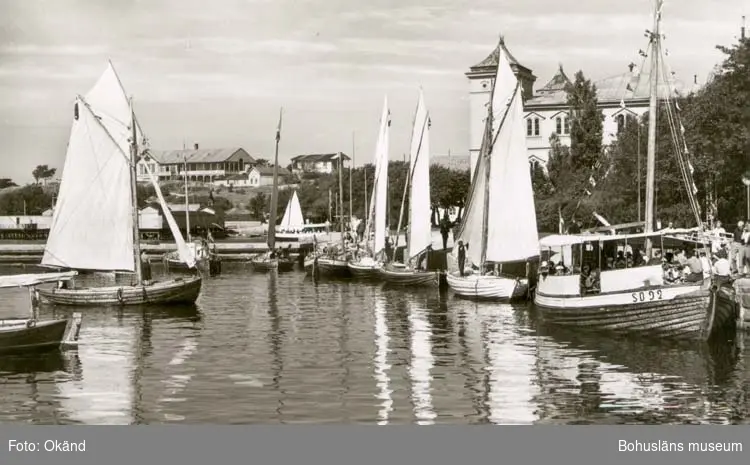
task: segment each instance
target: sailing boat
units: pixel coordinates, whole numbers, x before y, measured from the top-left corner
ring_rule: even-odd
[[[197,239],[191,242],[190,225],[190,210],[188,186],[188,171],[187,156],[183,158],[185,180],[184,185],[185,205],[186,231],[185,235],[187,246],[191,251],[196,260],[195,268],[189,267],[185,262],[180,259],[180,250],[168,252],[162,257],[166,268],[170,270],[181,271],[188,271],[192,272],[196,269],[210,275],[220,271],[220,259],[216,253],[212,253],[209,249],[206,241],[202,239]]]
[[[524,117],[520,84],[514,74],[501,38],[501,44],[498,48],[498,61],[496,77],[493,81],[480,158],[476,165],[465,214],[452,253],[452,258],[457,259],[461,244],[465,244],[465,259],[472,268],[449,272],[446,277],[449,286],[457,296],[480,299],[512,299],[526,296],[529,289],[529,261],[539,255],[538,235],[532,186],[524,135]],[[487,270],[494,264],[494,271]],[[501,269],[506,266],[506,273]]]
[[[439,285],[440,273],[436,271],[429,271],[420,268],[420,262],[424,260],[426,266],[427,256],[432,244],[430,191],[429,174],[429,131],[431,123],[429,115],[425,105],[423,92],[420,88],[419,99],[413,129],[410,156],[410,168],[404,192],[396,237],[397,242],[400,234],[406,195],[409,191],[409,212],[407,236],[407,244],[404,263],[400,264],[394,263],[386,265],[379,270],[380,277],[387,283],[410,286]],[[408,265],[407,259],[413,262],[412,266]]]
[[[282,119],[282,110],[280,110],[280,116],[276,136],[276,145],[273,172],[273,187],[270,207],[267,238],[268,252],[257,255],[250,260],[251,265],[255,271],[263,272],[272,270],[287,271],[292,271],[295,262],[288,257],[284,258],[277,256],[279,252],[275,249],[276,245],[276,219],[278,199],[278,151]]]
[[[339,198],[337,209],[340,227],[340,244],[337,248],[331,244],[324,246],[324,250],[316,250],[304,260],[304,267],[306,274],[310,274],[314,279],[318,276],[323,276],[347,278],[350,277],[350,270],[348,267],[348,254],[346,249],[344,225],[343,192],[343,154],[339,152],[336,156],[339,187]],[[317,243],[314,236],[313,239],[317,249]]]
[[[681,279],[671,282],[671,277],[663,267],[661,257],[652,254],[655,245],[664,257],[669,249],[698,248],[708,246],[704,238],[677,237],[674,230],[654,231],[656,135],[657,128],[659,63],[662,57],[660,25],[663,0],[658,0],[654,14],[654,28],[650,35],[650,55],[651,61],[650,82],[645,223],[644,232],[636,234],[620,234],[558,235],[545,237],[540,242],[544,253],[558,253],[560,264],[572,269],[572,273],[557,274],[543,263],[539,270],[538,284],[534,302],[544,321],[555,324],[573,326],[579,329],[591,329],[706,340],[718,331],[734,322],[736,308],[730,284],[713,283],[712,276],[692,283]],[[681,134],[673,128],[671,135],[682,172],[696,222],[701,225],[700,211],[694,196],[696,191],[692,179],[690,163],[682,149],[685,145]],[[626,252],[628,247],[637,255],[636,247],[645,249],[646,263],[641,266],[619,268],[608,264],[614,254]],[[674,117],[669,100],[670,92],[666,92],[665,111],[670,118]],[[591,269],[595,274],[583,273],[586,268]],[[599,268],[598,279],[592,281],[589,277],[596,276]]]
[[[141,133],[134,112],[111,63],[104,74],[86,97],[78,96],[74,108],[74,117],[56,206],[42,261],[43,266],[61,268],[135,272],[135,285],[88,288],[67,288],[63,286],[50,290],[38,289],[40,296],[51,303],[63,305],[101,305],[114,304],[125,305],[195,303],[200,293],[202,281],[200,276],[153,282],[144,281],[140,250],[140,240],[136,191],[136,164],[138,160],[138,137]],[[188,249],[159,189],[158,181],[145,163],[164,214],[177,243],[182,260],[194,266],[195,259]]]
[[[299,241],[305,234],[301,231],[305,228],[304,219],[296,189],[287,204],[283,218],[277,228],[276,238],[280,240]]]
[[[375,278],[380,276],[378,271],[383,265],[382,257],[387,237],[386,224],[387,215],[389,144],[390,112],[386,95],[380,121],[380,126],[374,159],[375,163],[375,176],[366,224],[364,237],[366,247],[370,250],[358,251],[359,256],[349,263],[349,269],[355,277],[367,279]],[[370,234],[374,229],[374,239],[372,243],[372,247],[368,247],[370,243]]]
[[[57,349],[77,344],[81,323],[81,313],[74,313],[72,319],[39,320],[36,316],[36,305],[38,301],[34,287],[44,283],[65,281],[73,278],[77,274],[76,270],[65,272],[0,276],[0,288],[23,287],[28,287],[31,303],[30,308],[31,318],[14,318],[0,319],[0,354],[38,352]]]

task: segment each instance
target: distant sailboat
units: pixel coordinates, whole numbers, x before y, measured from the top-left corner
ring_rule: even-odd
[[[394,263],[388,264],[379,269],[380,276],[386,283],[410,286],[438,286],[440,278],[440,273],[436,271],[429,271],[419,266],[423,261],[425,266],[432,241],[431,218],[432,212],[430,198],[429,162],[430,157],[429,134],[431,123],[421,88],[413,129],[410,156],[410,167],[403,198],[396,237],[400,235],[406,193],[409,192],[409,222],[407,232],[407,244],[404,254],[404,263]]]
[[[276,236],[279,241],[299,241],[308,238],[312,239],[312,233],[305,232],[305,222],[298,196],[295,190],[287,204],[284,215],[280,223],[277,227],[277,232]]]
[[[61,287],[50,290],[38,290],[41,297],[53,304],[68,305],[125,305],[195,303],[200,293],[202,280],[200,276],[164,281],[144,282],[141,258],[136,191],[136,164],[139,158],[138,139],[142,134],[129,101],[111,62],[104,74],[86,97],[78,96],[74,108],[74,117],[56,206],[42,261],[43,266],[72,269],[135,272],[135,285],[88,288],[69,288]],[[164,200],[155,177],[148,171],[166,219],[178,245],[182,261],[194,264],[195,258],[187,246]]]
[[[534,199],[525,141],[523,104],[520,85],[512,69],[506,50],[499,46],[497,73],[492,85],[491,97],[479,159],[476,166],[465,214],[453,250],[453,260],[457,259],[461,243],[467,246],[465,253],[465,269],[450,272],[446,277],[449,286],[458,296],[481,299],[506,299],[526,297],[529,287],[529,260],[540,256]],[[525,264],[523,277],[503,273],[502,267],[506,264]],[[493,264],[495,271],[489,271]]]
[[[359,250],[360,256],[349,263],[349,269],[355,277],[364,278],[379,278],[379,270],[383,265],[384,260],[382,256],[384,250],[387,237],[386,223],[387,219],[387,210],[388,178],[390,114],[387,97],[384,100],[374,160],[375,164],[375,176],[368,215],[366,221],[364,241],[366,246],[369,250]],[[370,245],[370,232],[375,232],[371,247]]]

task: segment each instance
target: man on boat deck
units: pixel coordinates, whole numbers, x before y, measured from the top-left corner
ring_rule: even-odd
[[[449,234],[452,224],[449,218],[447,210],[446,210],[440,223],[440,233],[442,238],[443,244],[443,249],[447,249],[447,242]]]
[[[690,272],[685,278],[685,282],[699,282],[703,280],[703,266],[695,250],[688,251],[689,257],[687,261],[687,265],[690,271]]]
[[[743,266],[744,262],[744,248],[742,244],[742,235],[744,231],[744,222],[741,220],[737,222],[737,227],[733,233],[733,238],[731,246],[730,260],[730,264],[734,273],[739,273]]]
[[[360,220],[356,230],[359,242],[360,240],[361,242],[364,238],[365,228],[365,222],[364,220]]]
[[[458,240],[458,263],[460,275],[462,278],[465,274],[464,267],[465,269],[466,253],[466,246],[464,245],[462,240]]]
[[[142,251],[140,258],[141,260],[141,264],[142,278],[143,284],[148,285],[151,283],[152,277],[151,267],[150,262],[148,256],[145,251]]]

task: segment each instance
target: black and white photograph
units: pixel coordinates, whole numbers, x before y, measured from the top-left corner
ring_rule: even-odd
[[[537,0],[371,0],[0,0],[0,424],[29,425],[750,425],[750,34],[745,25],[750,3],[739,0]]]

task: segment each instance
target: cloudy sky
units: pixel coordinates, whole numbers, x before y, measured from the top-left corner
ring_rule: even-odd
[[[283,162],[295,154],[352,150],[352,133],[356,133],[356,164],[372,158],[383,95],[388,94],[392,112],[392,158],[400,158],[407,149],[418,86],[423,86],[433,122],[432,147],[436,154],[468,153],[468,82],[463,73],[492,50],[501,31],[512,54],[538,76],[537,85],[544,85],[561,62],[570,76],[579,68],[594,80],[624,72],[631,61],[639,63],[638,50],[647,46],[643,31],[651,26],[652,0],[421,0],[0,0],[0,176],[26,182],[37,163],[62,167],[75,94],[87,92],[112,59],[127,91],[134,96],[137,113],[154,149],[170,149],[197,142],[203,147],[242,146],[253,155],[271,159],[279,107],[284,106],[284,124],[280,151]],[[743,0],[667,0],[664,9],[664,29],[671,69],[683,80],[704,79],[721,57],[714,45],[732,43],[739,34],[741,16],[749,12]]]

